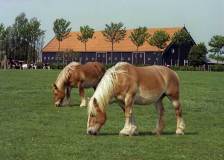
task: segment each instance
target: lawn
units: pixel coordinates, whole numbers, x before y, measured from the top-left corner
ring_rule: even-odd
[[[54,81],[59,71],[50,71],[46,70],[28,71],[11,70],[7,71],[0,70],[0,160],[7,160],[83,160],[94,159],[99,160],[103,159],[107,160],[111,159],[118,160],[154,160],[152,159],[166,160],[170,159],[175,160],[179,159],[224,160],[224,73],[210,72],[178,72],[181,79],[181,96],[183,107],[183,114],[187,126],[186,131],[184,136],[175,136],[175,116],[173,108],[167,99],[164,100],[166,113],[165,111],[166,128],[163,135],[157,136],[150,132],[154,129],[156,122],[156,115],[154,106],[136,106],[134,110],[138,127],[140,134],[139,136],[127,137],[119,136],[119,130],[123,128],[124,122],[123,114],[117,104],[112,104],[107,110],[108,119],[99,136],[90,136],[86,135],[86,130],[87,114],[85,108],[79,108],[79,98],[77,95],[77,90],[73,90],[72,107],[57,108],[53,106],[51,90],[51,85]],[[86,92],[90,96],[93,92],[91,89]]]

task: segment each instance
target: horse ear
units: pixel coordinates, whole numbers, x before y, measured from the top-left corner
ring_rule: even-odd
[[[57,91],[58,88],[54,82],[53,86],[55,90],[56,89]]]
[[[101,112],[101,110],[100,109],[96,98],[94,98],[93,101],[94,107],[95,107],[97,112]]]
[[[94,98],[93,101],[94,105],[97,106],[98,106],[98,104],[96,98]]]

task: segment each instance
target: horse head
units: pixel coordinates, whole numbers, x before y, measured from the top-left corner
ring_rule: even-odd
[[[100,109],[99,105],[96,99],[97,98],[91,98],[88,105],[88,109],[89,113],[88,113],[87,130],[87,134],[93,135],[97,135],[99,132],[102,126],[105,124],[106,120],[106,113]]]
[[[53,85],[53,100],[56,107],[58,107],[62,105],[65,95],[65,92],[61,90],[60,91],[55,83]]]

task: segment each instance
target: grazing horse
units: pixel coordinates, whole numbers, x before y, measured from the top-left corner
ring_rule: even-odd
[[[79,91],[79,94],[81,98],[81,102],[80,107],[82,107],[86,106],[86,100],[84,90],[84,88],[94,88],[95,91],[95,89],[105,72],[105,68],[101,63],[95,62],[89,62],[83,65],[77,62],[72,62],[66,66],[59,74],[57,79],[53,85],[53,97],[55,105],[58,106],[65,105],[70,103],[70,99],[71,89],[75,87],[77,87]]]
[[[176,73],[170,69],[166,67],[160,66],[153,66],[137,67],[130,64],[124,62],[120,62],[111,68],[107,70],[97,87],[94,93],[89,102],[88,109],[87,134],[97,135],[104,124],[106,120],[106,107],[112,98],[116,98],[119,102],[120,106],[124,112],[125,118],[125,123],[124,128],[120,131],[120,135],[134,135],[138,134],[137,128],[134,117],[133,112],[133,103],[137,104],[142,105],[154,103],[158,114],[158,119],[155,131],[158,134],[162,133],[165,126],[163,117],[164,109],[162,101],[166,95],[172,103],[174,107],[176,114],[177,125],[176,128],[176,134],[184,134],[185,125],[182,116],[182,114],[179,93],[179,79]]]

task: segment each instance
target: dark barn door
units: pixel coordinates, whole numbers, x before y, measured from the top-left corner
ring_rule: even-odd
[[[107,57],[106,56],[107,60],[106,62],[108,62],[105,64],[113,64],[113,54],[115,53],[109,52],[106,53]]]
[[[82,64],[84,64],[88,62],[94,62],[96,59],[96,53],[94,52],[83,52],[81,55],[81,60],[80,60]]]
[[[100,52],[96,53],[96,60],[101,63],[106,64],[106,59],[107,53],[105,52]]]
[[[121,61],[125,62],[132,63],[132,53],[130,52],[125,52],[121,53],[121,58],[122,56]]]
[[[121,53],[119,52],[113,52],[112,55],[112,64],[115,64],[121,61]]]
[[[137,53],[133,52],[133,64],[144,64],[144,53],[143,52],[139,52]]]

